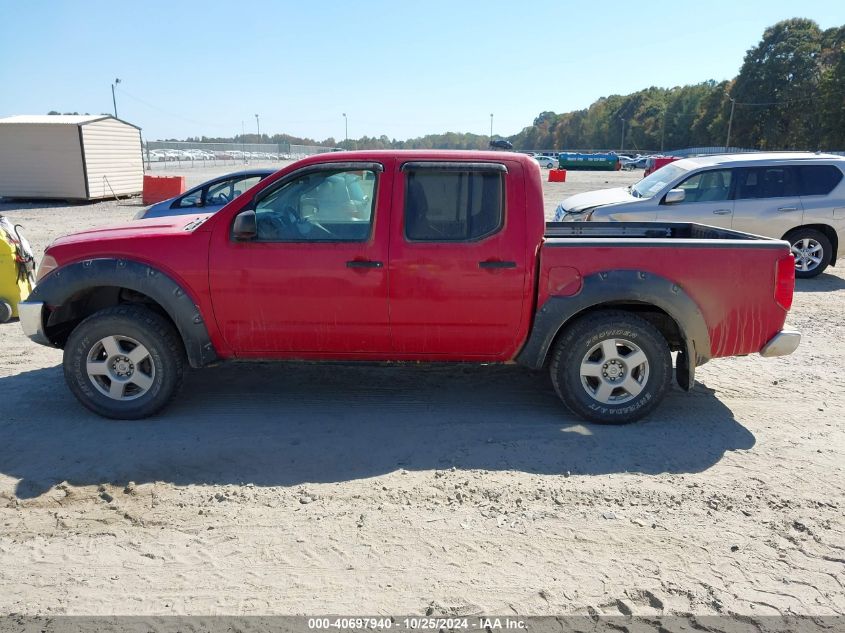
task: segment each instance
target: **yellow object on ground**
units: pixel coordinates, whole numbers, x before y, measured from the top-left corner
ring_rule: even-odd
[[[18,303],[27,298],[32,289],[31,275],[27,271],[25,266],[18,258],[20,251],[19,247],[7,233],[0,226],[0,323],[18,316]]]

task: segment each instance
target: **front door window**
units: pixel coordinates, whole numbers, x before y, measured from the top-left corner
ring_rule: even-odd
[[[255,207],[259,241],[278,242],[326,241],[331,242],[346,242],[365,241],[369,238],[372,222],[376,173],[369,170],[323,170],[304,174],[291,180],[260,198]]]
[[[730,170],[713,170],[699,173],[689,178],[677,187],[685,191],[685,199],[681,204],[687,204],[701,202],[707,202],[724,201],[729,199],[731,188],[732,174]]]
[[[697,172],[673,187],[682,190],[686,193],[683,201],[669,204],[663,203],[659,205],[658,220],[690,222],[726,228],[731,228],[733,210],[732,189],[734,176],[731,169],[717,169]],[[660,170],[668,169],[669,165]]]

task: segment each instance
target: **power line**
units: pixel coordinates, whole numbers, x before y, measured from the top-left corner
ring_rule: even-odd
[[[768,102],[761,102],[757,103],[736,101],[736,105],[738,106],[761,107],[766,106],[781,105],[791,103],[811,101],[816,100],[823,97],[817,95],[815,96]]]
[[[142,99],[128,92],[122,88],[116,88],[120,93],[154,110],[171,117],[200,126],[213,127],[220,129],[228,129],[229,126],[226,126],[218,124],[211,124],[197,120],[165,110]]]

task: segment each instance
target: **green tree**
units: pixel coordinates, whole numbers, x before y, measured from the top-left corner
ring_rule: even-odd
[[[813,20],[794,18],[777,23],[766,29],[760,42],[748,51],[731,93],[737,104],[733,126],[733,137],[737,144],[768,149],[793,148],[816,145],[819,140],[817,94],[821,73],[822,32]]]
[[[829,29],[823,33],[822,58],[822,69],[819,81],[819,148],[828,150],[845,149],[845,26]]]

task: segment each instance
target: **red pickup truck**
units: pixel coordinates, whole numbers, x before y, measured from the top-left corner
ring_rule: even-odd
[[[500,152],[374,151],[333,153],[303,159],[270,176],[215,214],[167,217],[84,231],[57,239],[46,250],[33,294],[19,306],[23,330],[36,342],[64,349],[64,371],[69,387],[85,407],[110,418],[137,419],[156,413],[176,394],[187,366],[197,368],[223,360],[310,360],[517,363],[533,368],[548,367],[557,393],[574,413],[596,422],[630,422],[654,410],[671,384],[673,351],[677,383],[689,391],[696,367],[712,358],[755,353],[772,356],[792,353],[801,335],[782,329],[793,295],[794,266],[788,243],[700,225],[663,223],[545,224],[540,166],[530,156]]]

